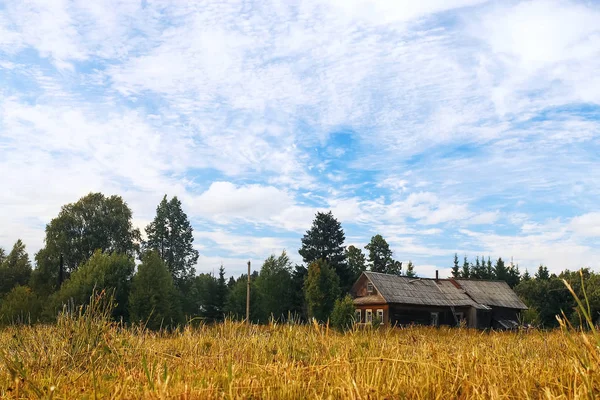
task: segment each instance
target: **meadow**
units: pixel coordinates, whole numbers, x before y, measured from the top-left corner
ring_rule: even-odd
[[[322,325],[274,324],[261,326],[229,321],[220,324],[191,326],[170,332],[154,332],[138,327],[125,327],[109,320],[109,309],[96,300],[84,311],[62,314],[55,325],[8,327],[0,331],[0,399],[41,398],[66,399],[78,398],[221,399],[245,398],[276,399],[324,398],[341,399],[466,399],[492,398],[516,399],[593,398],[600,395],[600,360],[594,332],[577,331],[564,325],[562,330],[517,332],[485,332],[460,328],[439,328],[423,327],[375,329],[355,329],[342,333]]]

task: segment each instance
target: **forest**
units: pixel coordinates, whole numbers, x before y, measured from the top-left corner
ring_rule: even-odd
[[[217,275],[206,273],[196,274],[195,267],[199,254],[193,245],[193,229],[179,199],[165,196],[157,207],[154,220],[146,227],[144,237],[132,224],[132,210],[120,196],[106,196],[101,193],[91,193],[72,203],[64,205],[58,215],[46,225],[44,245],[31,260],[22,241],[18,239],[10,251],[0,248],[0,325],[50,323],[65,309],[86,305],[94,292],[104,292],[115,298],[116,306],[111,312],[114,320],[126,323],[140,323],[150,329],[176,327],[187,323],[218,322],[228,318],[240,320],[245,318],[248,275],[228,276],[222,264]],[[349,293],[351,287],[361,273],[366,270],[417,277],[417,269],[411,261],[406,266],[398,261],[386,240],[378,233],[362,248],[344,245],[345,235],[341,223],[329,212],[315,215],[311,227],[301,239],[298,252],[304,263],[294,265],[286,252],[270,255],[251,275],[251,322],[264,324],[270,321],[306,321],[312,318],[342,327],[348,325],[353,309]],[[476,256],[474,262],[454,254],[452,276],[464,278],[505,280],[530,308],[522,314],[522,322],[544,328],[558,327],[556,316],[564,314],[572,324],[581,324],[574,298],[562,282],[564,278],[580,297],[588,296],[591,317],[596,321],[600,311],[600,275],[587,268],[552,275],[546,266],[540,265],[533,275],[502,259]]]

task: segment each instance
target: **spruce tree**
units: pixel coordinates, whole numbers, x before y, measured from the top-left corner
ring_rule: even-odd
[[[216,298],[216,312],[218,313],[217,320],[222,320],[224,315],[227,298],[228,289],[227,284],[225,278],[225,270],[222,264],[219,269],[219,276],[217,280],[216,293],[215,292]]]
[[[486,272],[488,280],[489,279],[496,279],[494,271],[491,260],[492,259],[488,256]]]
[[[345,235],[340,223],[336,220],[331,211],[327,213],[317,213],[311,227],[302,238],[302,244],[299,253],[307,265],[319,260],[324,260],[338,275],[342,289],[346,292],[354,282],[352,282],[352,275],[348,268],[346,261],[346,254],[344,245]]]
[[[540,264],[537,271],[535,275],[535,278],[541,280],[548,280],[550,279],[550,275],[549,271],[547,267]]]
[[[508,279],[508,268],[506,267],[504,262],[501,257],[499,257],[496,262],[494,267],[494,271],[495,279],[503,281],[507,281]]]
[[[464,257],[462,269],[461,274],[461,278],[465,278],[466,279],[471,277],[471,275],[470,266],[466,254]]]
[[[457,253],[455,253],[454,257],[454,261],[453,266],[451,272],[453,277],[456,278],[460,278],[461,275],[460,270],[459,261]]]
[[[177,197],[174,197],[168,202],[166,194],[157,207],[155,219],[146,227],[146,231],[148,238],[144,245],[144,250],[156,250],[161,258],[166,264],[176,284],[179,288],[184,280],[189,279],[195,275],[194,267],[198,259],[199,255],[198,251],[193,248],[193,229],[186,214],[182,209],[181,204]]]
[[[531,275],[529,273],[527,269],[526,269],[525,273],[522,276],[521,281],[529,281],[531,279]]]

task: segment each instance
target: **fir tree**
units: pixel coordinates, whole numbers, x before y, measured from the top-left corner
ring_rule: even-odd
[[[471,275],[470,266],[466,254],[464,257],[462,269],[461,274],[461,278],[465,278],[466,279],[471,277]]]
[[[454,258],[454,263],[452,269],[452,276],[455,278],[460,278],[461,275],[460,270],[459,261],[457,253],[455,253]]]
[[[340,280],[341,287],[346,292],[354,282],[352,280],[353,276],[349,270],[346,261],[346,254],[344,245],[345,235],[340,223],[336,220],[330,210],[328,213],[317,213],[311,227],[302,238],[302,244],[299,253],[307,265],[319,260],[325,260],[329,266],[333,268]]]

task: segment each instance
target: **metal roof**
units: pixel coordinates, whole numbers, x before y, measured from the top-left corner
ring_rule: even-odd
[[[455,281],[465,290],[472,299],[479,303],[491,306],[519,309],[527,309],[527,307],[519,298],[514,291],[510,288],[506,282],[502,281],[471,280],[461,279],[456,279]]]
[[[373,272],[364,272],[364,273],[387,303],[394,303],[420,305],[441,306],[476,306],[476,303],[462,290],[458,288],[449,280],[441,280],[414,278]]]
[[[354,298],[354,304],[373,304],[390,303],[435,306],[471,306],[476,308],[489,310],[491,306],[518,309],[528,309],[512,289],[503,281],[470,280],[462,279],[443,279],[417,278],[372,272],[364,272],[365,277],[371,282],[377,290],[377,294]]]

